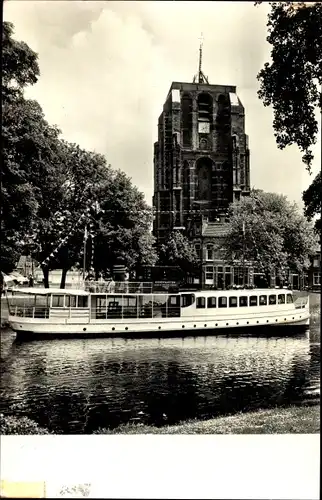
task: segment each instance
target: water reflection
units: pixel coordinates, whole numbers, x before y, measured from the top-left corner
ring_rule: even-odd
[[[20,343],[13,342],[14,336],[11,332],[2,332],[1,400],[0,407],[2,412],[26,415],[56,432],[73,433],[89,433],[101,427],[113,427],[126,422],[142,422],[155,425],[172,424],[191,418],[209,418],[213,416],[271,406],[293,404],[316,400],[319,395],[320,344],[316,342],[311,345],[308,334],[296,337],[259,337],[193,337],[181,339],[150,339],[146,340],[104,339]]]

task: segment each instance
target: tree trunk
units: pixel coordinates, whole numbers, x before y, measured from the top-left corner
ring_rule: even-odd
[[[43,266],[42,269],[44,278],[43,279],[44,286],[45,288],[49,288],[49,270],[47,266]]]
[[[66,279],[67,274],[68,270],[68,268],[64,268],[63,267],[62,272],[60,287],[61,289],[65,289]]]

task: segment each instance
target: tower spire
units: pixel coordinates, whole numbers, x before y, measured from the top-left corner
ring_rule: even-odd
[[[209,84],[208,79],[204,74],[202,71],[202,55],[203,43],[204,39],[203,37],[203,33],[201,33],[201,35],[199,38],[200,43],[199,48],[199,64],[197,76],[196,74],[193,79],[193,83],[204,83]]]

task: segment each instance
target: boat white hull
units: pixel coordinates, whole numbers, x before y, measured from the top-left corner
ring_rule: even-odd
[[[12,329],[16,331],[20,339],[31,335],[36,338],[61,337],[65,338],[79,336],[83,337],[104,336],[116,337],[161,336],[212,335],[234,333],[251,333],[255,334],[260,330],[264,330],[274,333],[277,329],[282,332],[288,330],[295,331],[308,328],[310,313],[305,309],[300,309],[288,313],[276,314],[259,317],[255,315],[247,317],[243,316],[239,319],[237,315],[232,318],[217,317],[197,319],[180,317],[176,318],[152,318],[148,320],[137,319],[125,320],[90,320],[82,323],[67,319],[44,320],[40,319],[9,317],[9,322]]]

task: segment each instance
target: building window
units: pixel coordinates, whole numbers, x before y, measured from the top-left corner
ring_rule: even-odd
[[[216,308],[216,297],[208,297],[207,302],[207,307],[210,308]]]
[[[198,97],[198,132],[204,134],[209,134],[212,122],[213,107],[213,103],[211,95],[207,93],[201,93]]]
[[[313,261],[313,267],[319,267],[320,263],[319,264],[319,259],[317,258],[316,257]]]
[[[207,245],[207,260],[208,260],[212,261],[214,257],[213,246],[211,245]]]
[[[214,270],[212,266],[206,266],[205,270],[206,272],[206,280],[213,280],[214,276]]]
[[[196,308],[205,308],[205,297],[198,297],[196,301]]]
[[[197,161],[196,170],[196,200],[207,200],[211,201],[212,197],[211,195],[212,179],[212,162],[210,158],[201,158]]]
[[[201,245],[198,243],[196,243],[195,246],[195,248],[198,258],[201,259]]]
[[[237,286],[241,286],[245,285],[249,283],[249,268],[245,267],[245,269],[242,268],[244,267],[234,267],[234,285]]]
[[[192,98],[188,94],[183,94],[181,103],[182,123],[182,135],[183,147],[190,147],[192,143]]]
[[[317,272],[313,273],[313,285],[315,286],[317,286],[321,285],[321,274],[320,272]]]

